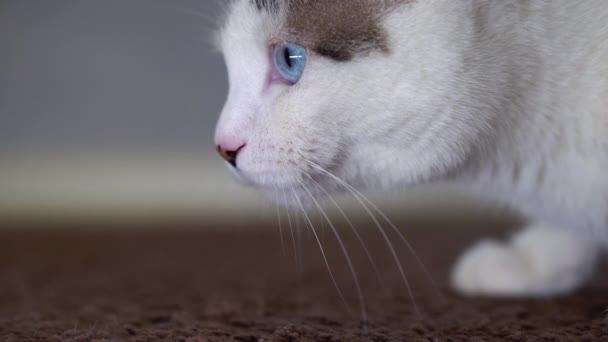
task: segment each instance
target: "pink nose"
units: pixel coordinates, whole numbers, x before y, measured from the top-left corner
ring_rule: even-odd
[[[238,153],[245,147],[245,143],[239,147],[235,149],[230,150],[225,148],[221,145],[217,145],[217,150],[220,155],[235,168],[237,167],[237,163],[236,162]]]

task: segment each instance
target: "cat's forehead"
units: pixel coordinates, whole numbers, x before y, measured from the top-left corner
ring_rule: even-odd
[[[247,6],[254,8],[258,15],[271,19],[277,24],[273,26],[274,32],[269,33],[272,39],[294,42],[303,45],[319,54],[337,61],[348,61],[357,55],[375,50],[388,52],[388,36],[382,24],[383,17],[392,9],[402,4],[413,2],[413,0],[240,0],[245,2]]]

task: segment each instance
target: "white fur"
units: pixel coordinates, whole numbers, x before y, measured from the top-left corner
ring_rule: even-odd
[[[591,273],[599,248],[608,244],[608,2],[601,0],[470,0],[423,0],[400,8],[385,17],[383,24],[389,35],[389,54],[378,51],[341,63],[311,53],[302,79],[294,86],[265,83],[272,66],[268,49],[281,25],[282,15],[272,16],[256,10],[248,0],[236,0],[221,33],[220,43],[229,70],[230,94],[218,124],[216,138],[218,144],[234,139],[247,141],[246,147],[239,153],[237,177],[282,203],[294,193],[304,202],[310,200],[301,185],[309,186],[315,196],[323,193],[310,181],[311,177],[331,192],[342,189],[338,183],[304,161],[312,161],[358,189],[389,189],[438,180],[510,204],[535,221],[545,222],[559,231],[533,229],[506,245],[486,243],[473,248],[458,264],[453,277],[457,290],[469,294],[553,295],[578,287]]]

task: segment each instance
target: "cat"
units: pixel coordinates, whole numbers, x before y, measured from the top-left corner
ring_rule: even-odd
[[[310,204],[310,198],[354,188],[358,191],[403,188],[423,183],[440,182],[509,204],[531,220],[508,241],[485,240],[473,245],[456,261],[450,277],[453,288],[463,295],[543,297],[567,294],[579,288],[593,275],[608,241],[608,0],[233,0],[216,38],[226,63],[230,85],[229,94],[217,125],[215,142],[235,178],[285,205]]]

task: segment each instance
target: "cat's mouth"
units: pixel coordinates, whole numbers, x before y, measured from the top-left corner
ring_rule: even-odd
[[[341,190],[343,181],[338,176],[345,155],[330,156],[326,149],[324,155],[318,156],[312,148],[305,149],[287,148],[277,151],[263,144],[259,149],[257,145],[251,144],[238,155],[238,161],[228,166],[235,179],[244,186],[252,187],[276,204],[294,207],[305,207],[313,206],[320,198],[327,197],[336,192]],[[287,154],[281,157],[282,153]]]

